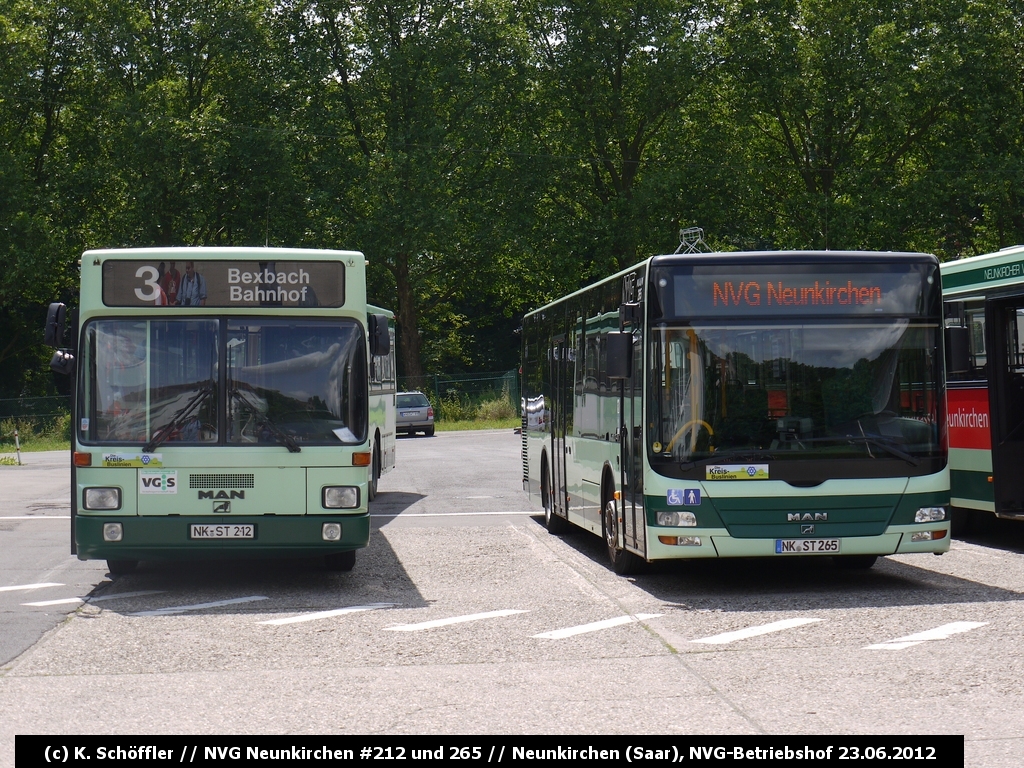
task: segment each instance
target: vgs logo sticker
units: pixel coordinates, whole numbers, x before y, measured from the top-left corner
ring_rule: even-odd
[[[177,470],[139,470],[139,494],[177,494]]]

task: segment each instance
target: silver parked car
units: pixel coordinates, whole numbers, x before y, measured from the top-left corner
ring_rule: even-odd
[[[427,436],[432,436],[434,432],[434,411],[425,395],[417,391],[412,392],[398,392],[396,402],[396,432],[413,435],[417,432],[422,432]]]

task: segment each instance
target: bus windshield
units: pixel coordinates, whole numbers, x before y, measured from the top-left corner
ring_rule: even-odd
[[[656,326],[648,339],[650,393],[648,449],[654,465],[685,470],[718,462],[748,463],[760,461],[784,462],[820,459],[887,459],[894,474],[907,474],[924,459],[942,456],[940,430],[940,371],[935,357],[937,326],[901,319],[858,323],[827,320],[760,324],[738,322]],[[877,477],[880,466],[870,470]]]
[[[362,443],[366,438],[366,367],[363,333],[352,320],[316,320],[183,318],[179,319],[102,319],[89,322],[83,330],[82,379],[78,428],[81,442],[144,444],[149,451],[168,441],[198,444],[251,444],[255,443],[314,444]]]

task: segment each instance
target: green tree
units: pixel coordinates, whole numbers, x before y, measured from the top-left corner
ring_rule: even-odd
[[[484,284],[497,247],[487,235],[492,231],[497,180],[509,172],[504,146],[516,120],[515,105],[523,88],[523,63],[511,3],[495,1],[419,3],[378,1],[358,4],[335,0],[297,0],[287,6],[286,20],[306,77],[303,87],[307,105],[301,118],[306,140],[303,154],[315,193],[315,216],[326,239],[350,244],[365,252],[370,262],[370,279],[380,303],[394,304],[399,332],[399,366],[404,376],[422,374],[424,313],[434,328],[452,330],[463,322],[454,306],[463,296]]]

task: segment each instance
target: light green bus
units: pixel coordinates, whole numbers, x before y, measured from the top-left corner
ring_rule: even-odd
[[[939,260],[928,254],[847,252],[750,252],[660,255],[529,313],[524,319],[522,361],[523,420],[522,459],[524,488],[538,505],[552,534],[577,526],[604,537],[613,570],[627,574],[652,561],[685,558],[831,556],[843,567],[872,567],[878,555],[948,551],[949,478],[944,427],[943,356]]]
[[[946,330],[951,339],[947,381],[948,412],[952,503],[968,528],[977,514],[1024,520],[1024,330],[1024,246],[1015,246],[995,253],[944,263],[941,267]]]
[[[368,506],[379,476],[394,466],[395,447],[393,315],[366,304],[365,256],[355,251],[204,247],[89,250],[81,258],[80,305],[70,325],[70,347],[57,350],[50,367],[74,377],[72,419],[72,551],[81,559],[105,559],[111,574],[131,572],[140,560],[272,556],[322,556],[328,568],[346,571],[354,566],[356,549],[367,546],[370,528]],[[53,304],[47,322],[46,343],[62,346],[66,314],[63,304]]]

